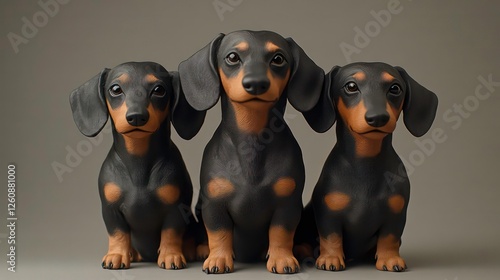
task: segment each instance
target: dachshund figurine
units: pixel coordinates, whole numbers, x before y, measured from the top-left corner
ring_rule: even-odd
[[[302,211],[302,196],[305,174],[301,150],[283,117],[287,100],[301,113],[313,108],[320,98],[324,77],[324,73],[293,40],[269,31],[236,31],[226,35],[220,34],[207,46],[179,65],[179,71],[182,87],[188,102],[195,110],[204,111],[214,106],[221,97],[222,121],[204,150],[201,171],[201,187],[199,205],[208,236],[209,254],[203,265],[205,273],[228,273],[234,270],[233,258],[243,262],[264,261],[267,255],[267,269],[274,273],[294,273],[299,271],[299,265],[292,252],[294,234]]]
[[[428,131],[432,124],[437,110],[438,100],[434,93],[426,89],[409,76],[404,69],[381,63],[355,63],[340,67],[336,66],[326,76],[322,100],[311,110],[305,114],[306,119],[316,132],[325,132],[338,120],[336,128],[337,142],[327,159],[301,223],[301,230],[310,230],[314,223],[313,214],[319,232],[320,254],[316,262],[317,269],[335,271],[345,269],[345,260],[362,260],[367,257],[376,258],[376,269],[388,271],[404,271],[407,267],[399,252],[401,238],[405,224],[410,191],[410,184],[403,164],[392,146],[392,135],[401,111],[407,128],[415,137],[420,137]]]
[[[157,262],[160,267],[166,269],[178,269],[186,267],[186,259],[183,253],[183,235],[188,224],[195,225],[191,213],[186,213],[186,209],[190,209],[192,198],[192,183],[180,153],[170,138],[170,124],[171,120],[181,137],[189,139],[199,132],[192,129],[191,123],[202,122],[206,113],[195,111],[187,104],[181,91],[178,73],[169,72],[160,65],[152,62],[130,62],[119,65],[112,69],[105,69],[86,83],[72,92],[70,96],[70,103],[75,123],[83,135],[93,137],[101,131],[110,116],[112,124],[113,145],[101,168],[98,183],[102,206],[102,213],[109,237],[109,250],[102,260],[102,267],[108,269],[120,269],[129,268],[131,262],[140,261]]]

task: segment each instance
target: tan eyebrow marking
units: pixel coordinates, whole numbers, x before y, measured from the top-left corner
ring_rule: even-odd
[[[390,74],[386,72],[384,72],[383,71],[382,76],[383,81],[390,82],[394,80],[396,78]]]
[[[243,41],[239,43],[234,47],[240,51],[247,51],[249,48],[249,44],[247,42]]]
[[[366,74],[364,72],[360,71],[358,72],[356,72],[353,76],[356,80],[360,80],[361,81],[366,79]]]
[[[270,52],[274,52],[280,49],[279,46],[278,46],[271,42],[267,42],[265,46],[268,51]]]
[[[148,74],[145,76],[145,80],[150,83],[153,83],[159,80],[157,77],[152,74]]]

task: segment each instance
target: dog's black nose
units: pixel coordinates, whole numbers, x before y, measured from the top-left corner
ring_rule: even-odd
[[[131,111],[133,112],[127,112],[126,117],[128,123],[133,126],[141,126],[145,125],[148,121],[149,117],[149,113],[147,111],[141,112],[137,112]]]
[[[381,127],[385,125],[389,121],[390,117],[388,113],[387,112],[383,112],[377,113],[367,112],[365,116],[365,119],[368,124],[373,127]]]
[[[249,93],[253,95],[259,95],[264,93],[268,90],[270,86],[270,81],[266,78],[268,77],[261,77],[263,78],[248,76],[250,77],[244,77],[242,81],[242,84],[245,90]]]

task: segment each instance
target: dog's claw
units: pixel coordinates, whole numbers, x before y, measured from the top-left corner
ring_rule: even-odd
[[[335,271],[336,269],[337,268],[333,265],[330,265],[329,270],[331,271]]]
[[[277,273],[276,267],[272,267],[272,273]]]
[[[384,265],[383,267],[383,271],[388,271],[387,267]]]

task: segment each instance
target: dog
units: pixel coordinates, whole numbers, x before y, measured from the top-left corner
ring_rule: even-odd
[[[401,67],[393,67],[384,63],[354,63],[341,67],[335,66],[325,77],[325,84],[321,101],[311,110],[305,113],[306,119],[313,129],[319,132],[326,132],[338,119],[336,128],[337,142],[327,159],[319,179],[314,189],[311,201],[306,207],[301,224],[301,232],[313,228],[315,222],[319,235],[320,254],[316,261],[316,267],[321,270],[337,271],[345,269],[345,260],[363,260],[376,258],[376,269],[397,272],[407,270],[407,265],[398,253],[405,224],[410,191],[410,184],[403,164],[392,146],[392,135],[401,112],[406,126],[410,133],[417,137],[424,135],[431,127],[437,110],[438,100],[436,95],[419,84]]]
[[[170,138],[170,122],[172,122],[180,136],[186,139],[193,137],[197,132],[192,130],[191,123],[202,122],[206,113],[193,110],[186,102],[181,91],[178,75],[175,71],[170,73],[157,63],[149,62],[131,62],[118,65],[112,69],[105,69],[70,94],[70,103],[74,120],[81,133],[89,137],[94,137],[101,131],[110,116],[112,124],[113,144],[101,168],[98,181],[100,198],[102,203],[102,213],[109,237],[109,250],[102,260],[102,267],[108,269],[122,269],[129,268],[131,262],[140,261],[157,262],[160,267],[166,269],[180,269],[186,267],[186,259],[183,253],[183,235],[188,224],[195,225],[190,210],[193,192],[191,180],[180,153]],[[186,254],[192,256],[192,251]]]
[[[316,65],[294,41],[269,31],[249,31],[243,30],[217,36],[212,42],[179,65],[180,80],[187,101],[196,110],[205,111],[213,107],[221,97],[222,121],[204,150],[200,176],[201,182],[199,206],[208,236],[209,254],[203,265],[203,271],[207,273],[226,273],[234,271],[233,252],[236,260],[244,262],[264,261],[267,256],[267,269],[274,273],[294,273],[299,271],[299,265],[292,252],[294,232],[299,221],[303,206],[301,197],[304,185],[304,168],[301,150],[283,118],[287,99],[300,113],[314,108],[320,97],[324,78],[324,71]]]

